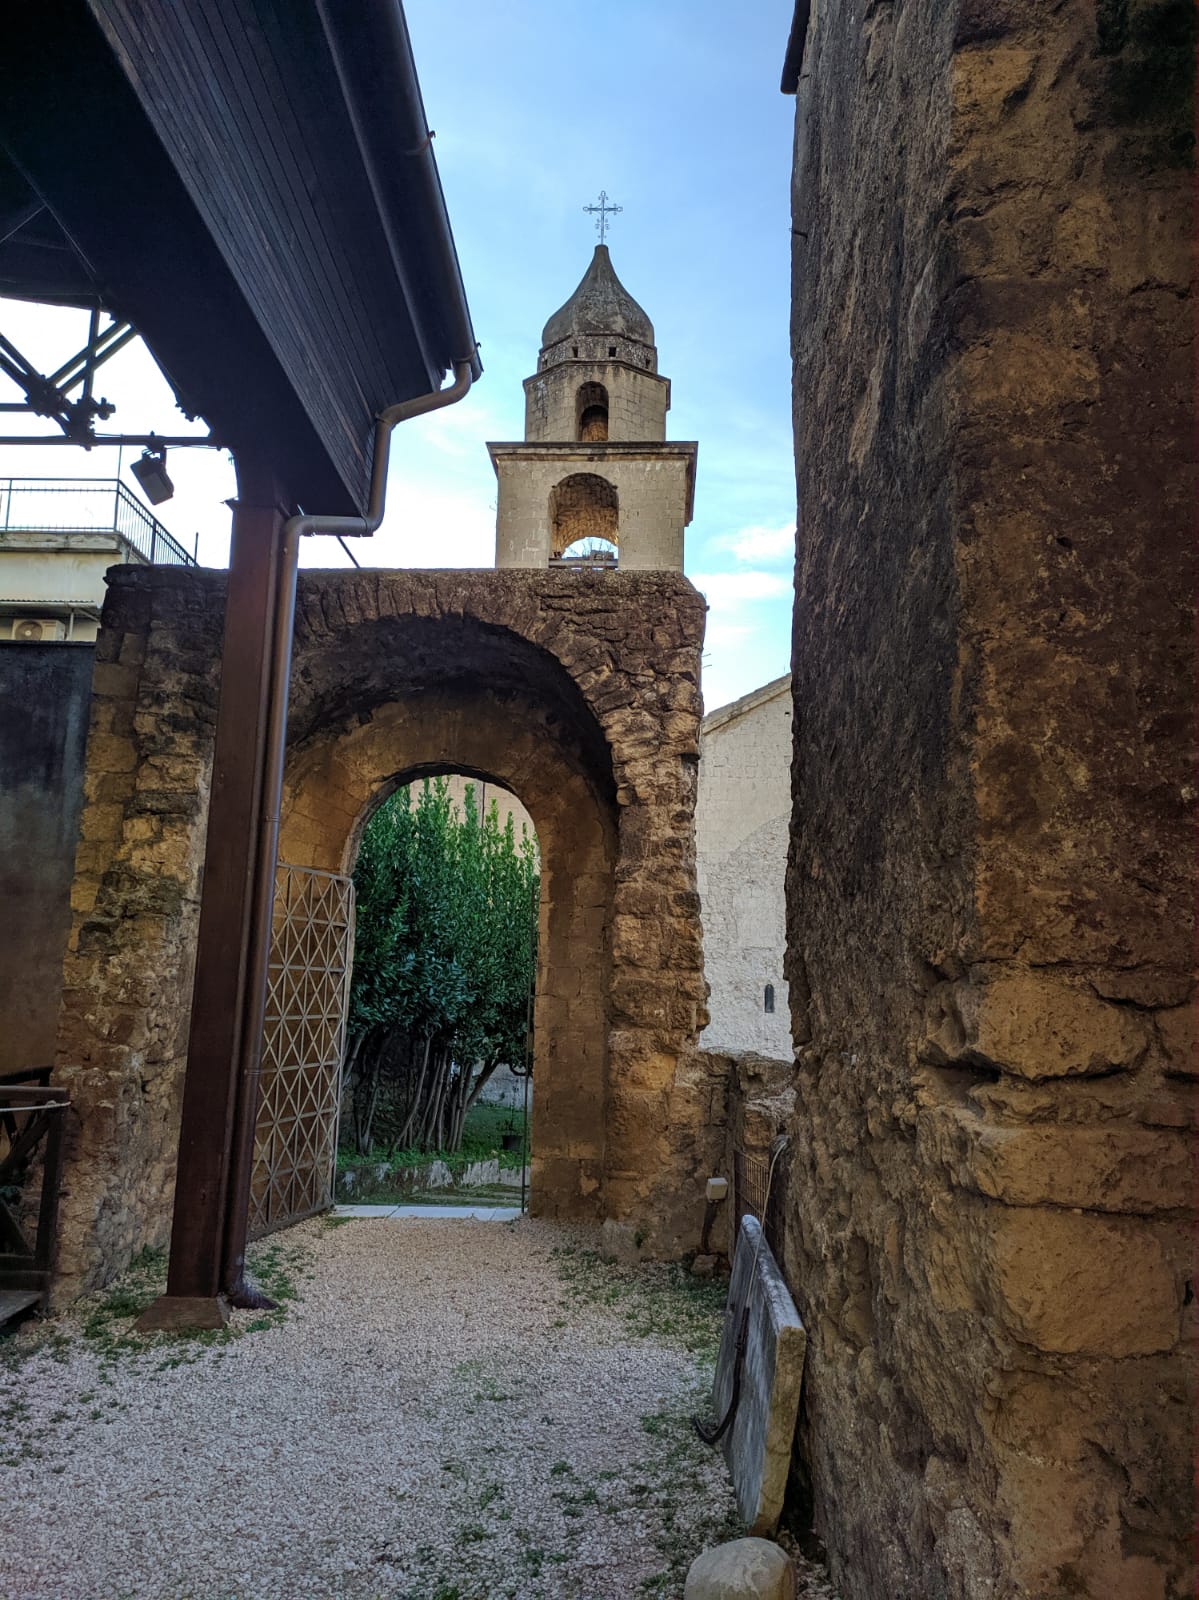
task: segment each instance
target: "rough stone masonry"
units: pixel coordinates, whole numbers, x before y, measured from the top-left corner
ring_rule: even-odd
[[[851,1599],[1181,1600],[1194,1592],[1189,1543],[1194,1353],[1190,1140],[1195,1094],[1193,959],[1191,172],[1192,7],[1170,3],[1009,0],[824,1],[812,10],[798,91],[794,199],[794,358],[800,524],[793,666],[796,754],[789,888],[790,984],[799,1057],[787,1266],[811,1337],[801,1432],[816,1520]]]
[[[536,1026],[538,1087],[533,1135],[533,1207],[541,1215],[609,1220],[650,1253],[670,1255],[698,1242],[704,1211],[703,1181],[720,1163],[727,1064],[693,1048],[706,1016],[693,840],[704,601],[680,573],[365,572],[300,575],[282,845],[292,864],[350,870],[369,808],[421,772],[453,769],[490,777],[525,798],[537,827],[544,868]],[[165,1243],[169,1228],[213,738],[224,580],[219,572],[124,567],[112,573],[100,634],[56,1073],[72,1092],[73,1132],[62,1206],[59,1298],[112,1276],[143,1245]]]

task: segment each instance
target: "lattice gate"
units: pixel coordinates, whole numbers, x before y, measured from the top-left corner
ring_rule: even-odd
[[[261,1094],[257,1125],[248,1235],[255,1238],[329,1208],[333,1199],[341,1078],[354,939],[354,891],[351,877],[282,864],[278,867],[268,994],[263,1039]]]

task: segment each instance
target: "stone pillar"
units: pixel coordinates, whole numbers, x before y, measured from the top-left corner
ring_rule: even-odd
[[[165,1245],[169,1228],[218,688],[217,662],[224,603],[222,576],[179,568],[112,568],[96,655],[84,791],[57,1041],[55,1080],[70,1089],[72,1110],[60,1219],[56,1299],[63,1301],[110,1278],[144,1245]]]
[[[789,884],[790,980],[801,1063],[788,1265],[811,1332],[801,1443],[815,1509],[847,1600],[912,1593],[992,1600],[1181,1600],[1192,1593],[1189,1526],[1193,1344],[1188,1129],[1194,1109],[1191,549],[1190,8],[1163,4],[932,4],[859,8],[834,0],[815,8],[799,87],[795,206],[796,427],[800,514],[794,680],[797,767]]]

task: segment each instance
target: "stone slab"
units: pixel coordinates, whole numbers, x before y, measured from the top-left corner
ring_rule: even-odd
[[[34,1290],[0,1290],[0,1326],[22,1315],[31,1309],[37,1307],[42,1299],[41,1291]]]
[[[806,1332],[776,1261],[756,1219],[746,1215],[739,1227],[714,1386],[714,1410],[717,1421],[725,1417],[733,1396],[737,1365],[737,1348],[743,1319],[748,1309],[747,1339],[741,1369],[740,1395],[734,1417],[721,1442],[732,1477],[739,1511],[752,1535],[773,1533],[781,1514],[795,1428],[806,1350]]]

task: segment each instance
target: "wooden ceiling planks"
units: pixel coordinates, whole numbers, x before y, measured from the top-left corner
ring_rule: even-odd
[[[91,0],[92,10],[115,48],[153,126],[279,360],[348,482],[363,490],[369,470],[370,418],[395,397],[397,357],[406,372],[420,362],[428,389],[441,378],[425,368],[390,264],[367,181],[355,160],[356,142],[340,96],[327,41],[310,8],[261,0],[194,0],[184,7],[133,0]],[[309,129],[320,128],[319,146],[313,149]]]
[[[54,211],[105,297],[142,331],[189,410],[204,416],[230,447],[270,445],[298,505],[333,513],[361,510],[366,502],[373,417],[385,405],[435,388],[451,362],[473,354],[473,336],[435,170],[419,149],[426,132],[398,0],[225,0],[162,5],[159,0],[18,0],[19,23],[10,33],[11,112],[0,111],[0,140]],[[79,148],[78,127],[99,126],[104,147]],[[381,150],[388,170],[381,189],[376,164]],[[15,291],[38,297],[33,280]]]

